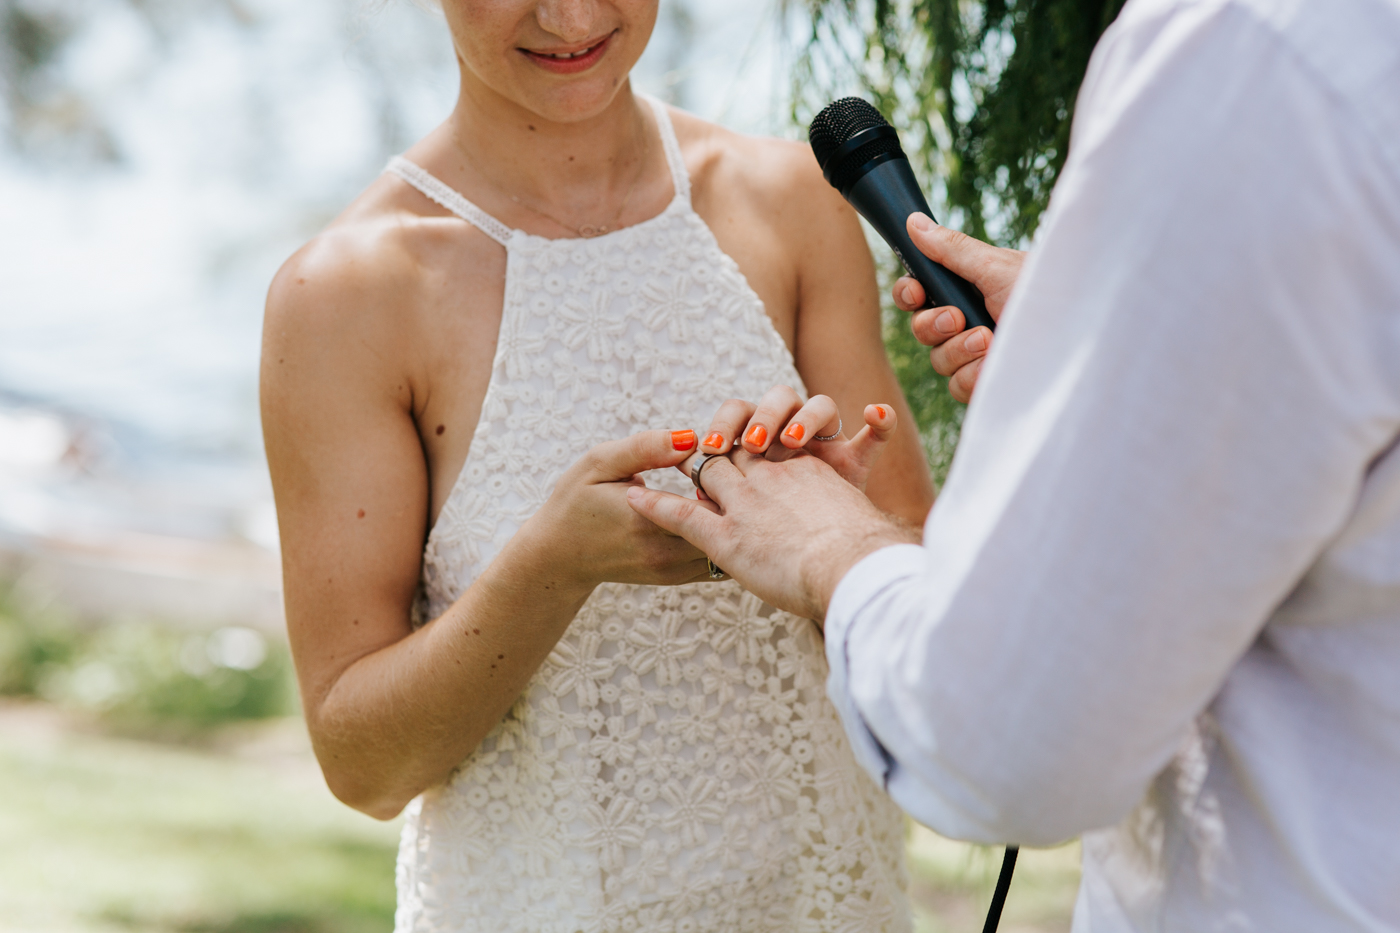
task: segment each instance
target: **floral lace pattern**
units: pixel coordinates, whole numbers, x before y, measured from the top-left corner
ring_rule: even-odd
[[[507,716],[447,781],[411,803],[399,855],[397,932],[758,931],[906,931],[901,815],[857,765],[824,690],[827,666],[814,624],[774,609],[732,582],[666,588],[608,584],[595,591]],[[790,355],[743,276],[689,204],[688,182],[664,108],[656,108],[678,195],[666,211],[647,222],[592,240],[548,240],[513,231],[509,237],[505,307],[491,381],[467,461],[426,547],[423,578],[427,617],[436,617],[462,593],[549,493],[578,454],[599,441],[657,427],[702,429],[717,406],[731,396],[755,398],[776,383],[803,389]],[[690,484],[675,471],[656,472],[648,484],[680,493]]]

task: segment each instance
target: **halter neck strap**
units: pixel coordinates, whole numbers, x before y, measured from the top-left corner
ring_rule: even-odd
[[[492,239],[504,246],[512,236],[512,229],[477,207],[456,191],[414,163],[399,156],[393,156],[384,170],[402,179],[434,202],[475,226]]]
[[[416,164],[400,156],[393,156],[388,162],[384,171],[397,176],[434,202],[476,227],[492,239],[503,246],[507,245],[515,231],[472,203],[458,192]],[[690,205],[690,180],[667,107],[662,101],[649,95],[640,95],[651,107],[655,116],[663,150],[675,191],[674,199]]]
[[[638,94],[652,107],[656,120],[664,154],[671,174],[675,191],[675,198],[689,204],[690,200],[690,178],[683,159],[679,144],[666,104],[655,97]]]

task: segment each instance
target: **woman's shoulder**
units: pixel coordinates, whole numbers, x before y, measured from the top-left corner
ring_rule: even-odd
[[[808,144],[800,141],[742,134],[673,108],[672,117],[691,178],[696,200],[720,203],[735,201],[782,222],[787,221],[796,230],[849,210],[840,195],[826,182]]]
[[[299,249],[279,269],[268,292],[267,312],[269,324],[292,315],[300,327],[344,329],[403,321],[405,314],[431,296],[426,293],[443,284],[441,271],[452,277],[471,274],[474,266],[489,274],[497,263],[495,244],[479,231],[451,216],[393,177],[384,174],[376,179],[338,216]]]
[[[826,184],[810,148],[804,143],[792,140],[743,134],[672,107],[670,113],[694,183],[698,187],[721,184],[740,185],[757,193],[778,196],[809,193]]]

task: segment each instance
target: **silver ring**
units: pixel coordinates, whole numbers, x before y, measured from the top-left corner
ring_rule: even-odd
[[[726,572],[717,566],[712,560],[707,557],[707,563],[710,580],[719,580],[723,579],[727,576]]]
[[[824,435],[815,435],[813,439],[820,441],[830,441],[834,440],[840,436],[843,428],[843,422],[838,414],[838,426],[832,434],[823,436]]]
[[[718,457],[724,457],[724,454],[712,453],[699,455],[692,464],[690,471],[690,477],[694,486],[698,490],[703,490],[701,482],[701,473],[705,465],[711,460]]]

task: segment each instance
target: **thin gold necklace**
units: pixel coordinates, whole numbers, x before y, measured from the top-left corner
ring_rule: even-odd
[[[517,195],[511,194],[478,167],[467,151],[454,128],[453,137],[468,163],[487,184],[516,204],[553,222],[563,228],[575,233],[581,238],[592,238],[606,234],[614,230],[628,204],[644,173],[650,148],[644,125],[641,131],[643,146],[638,168],[617,210],[608,223],[599,225],[587,224],[576,226],[563,220],[554,214],[528,202]]]

